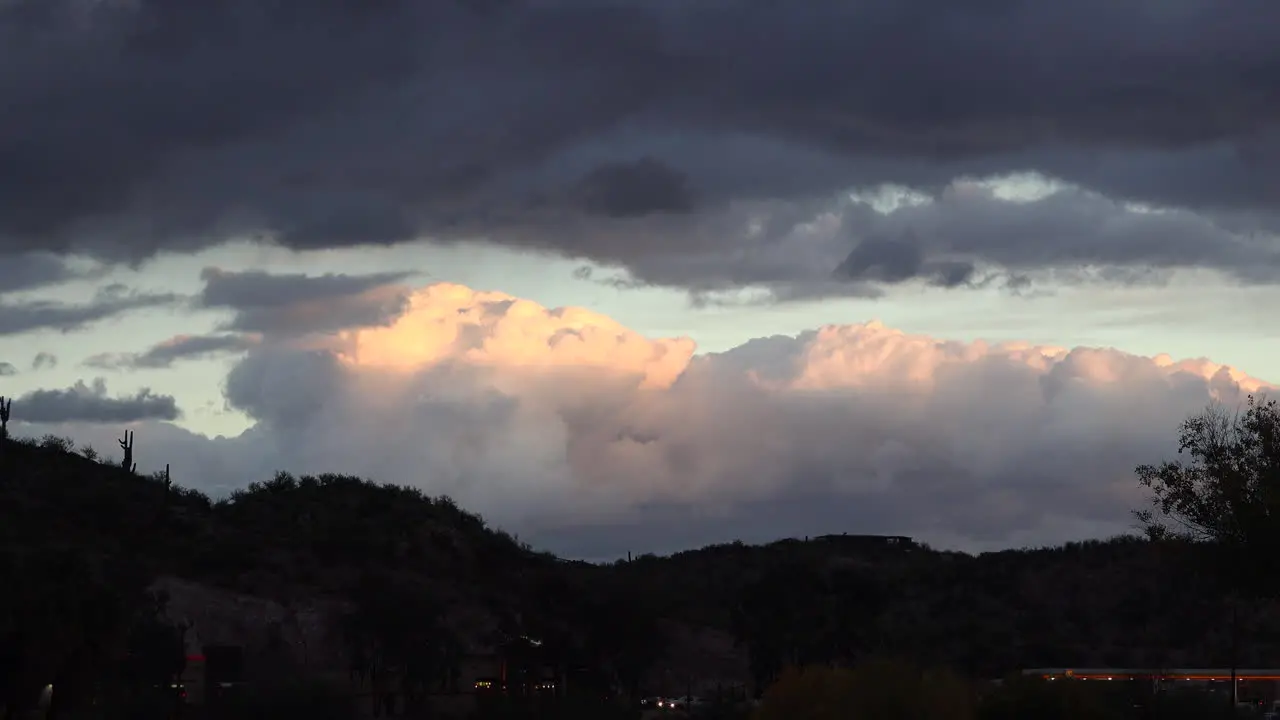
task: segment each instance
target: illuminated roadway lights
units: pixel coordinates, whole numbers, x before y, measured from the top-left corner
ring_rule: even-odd
[[[1022,675],[1037,676],[1050,681],[1059,679],[1078,680],[1148,680],[1178,682],[1215,682],[1230,681],[1233,677],[1238,682],[1263,681],[1280,682],[1280,669],[1237,669],[1234,673],[1227,669],[1123,669],[1107,668],[1085,669],[1049,668],[1023,669]]]

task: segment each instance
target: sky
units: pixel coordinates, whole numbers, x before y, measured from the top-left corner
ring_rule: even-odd
[[[177,482],[219,496],[280,471],[350,473],[447,495],[540,548],[587,559],[841,532],[900,534],[966,552],[1046,544],[1126,532],[1144,499],[1133,468],[1174,455],[1179,420],[1215,401],[1233,409],[1280,378],[1280,56],[1280,5],[1271,0],[981,0],[812,0],[795,4],[742,0],[474,0],[266,3],[255,0],[0,0],[0,366],[0,393],[13,398],[13,435],[62,434],[118,458],[117,437],[134,430],[139,473],[171,466]]]

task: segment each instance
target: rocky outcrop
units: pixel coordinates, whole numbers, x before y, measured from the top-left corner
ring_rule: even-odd
[[[285,604],[271,599],[238,593],[174,577],[161,577],[150,586],[151,590],[166,593],[168,597],[167,614],[172,621],[192,623],[187,635],[188,654],[199,655],[205,645],[235,645],[244,647],[249,657],[259,656],[268,651],[278,652],[282,649],[293,662],[320,672],[347,668],[339,620],[346,608],[340,601],[306,598]]]
[[[666,655],[651,671],[646,681],[647,687],[659,689],[666,694],[712,695],[717,688],[745,687],[750,677],[748,660],[745,648],[740,647],[729,633],[712,628],[668,621],[663,621],[663,631],[669,642]]]

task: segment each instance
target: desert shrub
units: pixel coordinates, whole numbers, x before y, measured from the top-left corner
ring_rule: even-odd
[[[724,701],[722,702],[713,702],[708,706],[698,709],[692,716],[701,720],[749,720],[752,716],[750,706],[746,701],[738,702]]]
[[[815,666],[788,670],[766,691],[754,716],[755,720],[970,720],[973,712],[972,694],[967,683],[948,671],[922,669],[906,663],[875,661],[852,669]]]
[[[159,691],[130,693],[118,698],[113,698],[113,702],[106,703],[95,709],[100,712],[90,712],[83,709],[78,713],[74,713],[72,717],[108,720],[164,720],[173,716],[179,704],[171,694]]]
[[[978,720],[1021,720],[1032,717],[1042,720],[1111,720],[1125,717],[1125,710],[1132,707],[1132,702],[1125,697],[1121,683],[1112,684],[1099,681],[1047,680],[1043,678],[1017,675],[1006,679],[1002,685],[984,698],[978,713]]]
[[[318,680],[299,678],[290,678],[248,685],[210,709],[209,717],[218,720],[350,720],[358,716],[354,698],[328,683]]]
[[[492,698],[493,702],[482,703],[473,716],[474,720],[639,720],[641,712],[627,703],[596,698],[570,696],[541,703],[514,698]]]
[[[75,445],[72,439],[51,434],[45,434],[39,441],[39,446],[45,449],[65,453],[69,453],[74,451]]]
[[[1156,696],[1152,703],[1154,711],[1152,715],[1160,720],[1200,720],[1204,718],[1226,718],[1229,699],[1222,693],[1211,693],[1197,688],[1180,688],[1174,687]],[[1263,714],[1259,708],[1255,713],[1242,708],[1237,710],[1236,716],[1240,718],[1259,717]]]

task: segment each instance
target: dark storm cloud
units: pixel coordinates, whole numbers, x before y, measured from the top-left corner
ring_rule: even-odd
[[[868,238],[859,243],[837,269],[838,276],[857,281],[873,280],[893,284],[921,277],[928,278],[933,284],[944,287],[956,287],[970,281],[975,272],[974,264],[966,262],[931,262],[926,259],[922,250],[912,235],[896,240],[874,237]]]
[[[155,394],[146,387],[131,395],[109,396],[104,379],[96,378],[91,385],[80,381],[65,389],[33,391],[18,398],[15,403],[22,411],[15,414],[25,423],[126,423],[144,420],[174,420],[182,416],[172,396]]]
[[[333,274],[310,276],[303,274],[273,274],[260,271],[233,272],[207,267],[201,275],[205,285],[197,300],[201,307],[213,309],[225,308],[235,312],[221,329],[272,335],[291,335],[339,330],[354,327],[383,325],[400,314],[408,300],[409,289],[400,283],[413,273],[378,273],[359,275]]]
[[[0,295],[65,282],[70,280],[93,276],[95,272],[78,271],[69,266],[65,260],[49,253],[39,252],[32,252],[7,255],[0,255]],[[0,170],[1,178],[4,170]]]
[[[739,252],[751,238],[781,242],[797,223],[761,224],[759,216],[813,209],[847,189],[893,183],[937,193],[958,177],[1037,171],[1115,198],[1183,208],[1186,222],[1218,222],[1224,231],[1186,252],[1148,250],[1140,237],[1062,251],[1050,236],[994,234],[957,258],[922,254],[917,270],[938,285],[970,285],[973,268],[1001,264],[1015,240],[1036,268],[1089,264],[1140,266],[1162,253],[1172,267],[1252,268],[1261,281],[1275,281],[1274,266],[1243,265],[1232,243],[1280,228],[1275,208],[1280,172],[1280,5],[1271,0],[1052,3],[1035,0],[811,0],[804,2],[625,0],[387,3],[139,0],[128,3],[14,0],[0,8],[0,67],[23,69],[0,75],[7,110],[0,152],[0,249],[84,249],[119,260],[251,235],[302,248],[397,242],[424,235],[455,241],[481,236],[623,266],[642,280],[689,287],[827,282],[843,262],[881,284],[904,279],[902,259],[871,262],[862,235],[844,235],[823,262],[799,274],[767,252]]]
[[[170,367],[176,362],[182,360],[207,358],[222,355],[231,355],[248,350],[258,343],[253,337],[233,334],[214,335],[180,335],[161,342],[140,353],[100,353],[87,358],[83,364],[87,367],[108,370],[135,369],[157,369]]]
[[[58,358],[52,353],[45,351],[39,351],[33,358],[31,364],[31,370],[51,369],[56,367],[58,363]]]
[[[875,198],[838,199],[801,211],[789,204],[761,204],[750,217],[733,212],[696,216],[691,233],[675,234],[659,219],[620,236],[637,243],[651,236],[655,241],[701,239],[669,252],[636,256],[629,265],[631,279],[679,285],[697,290],[728,290],[750,284],[770,286],[772,299],[809,299],[833,295],[876,296],[879,286],[917,280],[944,287],[1023,287],[1035,281],[1133,284],[1184,267],[1212,269],[1245,283],[1273,283],[1280,279],[1280,241],[1265,233],[1237,231],[1228,218],[1215,218],[1185,210],[1152,210],[1128,207],[1100,194],[1071,187],[1050,188],[1030,198],[1008,198],[984,184],[961,180],[950,184],[927,202],[901,202],[891,208],[872,209]]]
[[[379,287],[401,282],[410,277],[412,273],[375,273],[362,275],[328,274],[320,276],[309,276],[301,273],[275,274],[260,271],[229,272],[218,268],[205,268],[200,275],[205,284],[199,298],[203,307],[224,307],[233,309],[279,307],[360,294]]]
[[[865,205],[851,204],[841,216],[848,237],[862,238],[846,262],[846,270],[879,268],[893,276],[949,274],[938,269],[937,263],[987,261],[1013,272],[1058,267],[1085,267],[1106,261],[1130,270],[1167,269],[1190,265],[1219,270],[1249,281],[1273,281],[1280,276],[1280,245],[1271,238],[1233,232],[1229,225],[1185,210],[1146,211],[1129,209],[1100,194],[1068,188],[1056,190],[1036,199],[1011,201],[982,186],[958,183],[925,204],[906,204],[888,213],[870,212]]]
[[[18,373],[16,366],[11,363],[0,361],[0,376],[12,376]]]
[[[0,336],[13,335],[40,330],[52,330],[68,332],[82,329],[94,323],[136,310],[177,304],[179,296],[169,293],[149,293],[132,291],[118,284],[103,287],[91,302],[78,304],[65,303],[49,300],[31,300],[11,302],[0,301]],[[37,356],[36,363],[41,362]]]
[[[587,212],[616,218],[641,216],[661,212],[687,212],[693,209],[694,202],[684,174],[649,157],[630,163],[611,163],[595,167],[582,181],[583,207]]]

